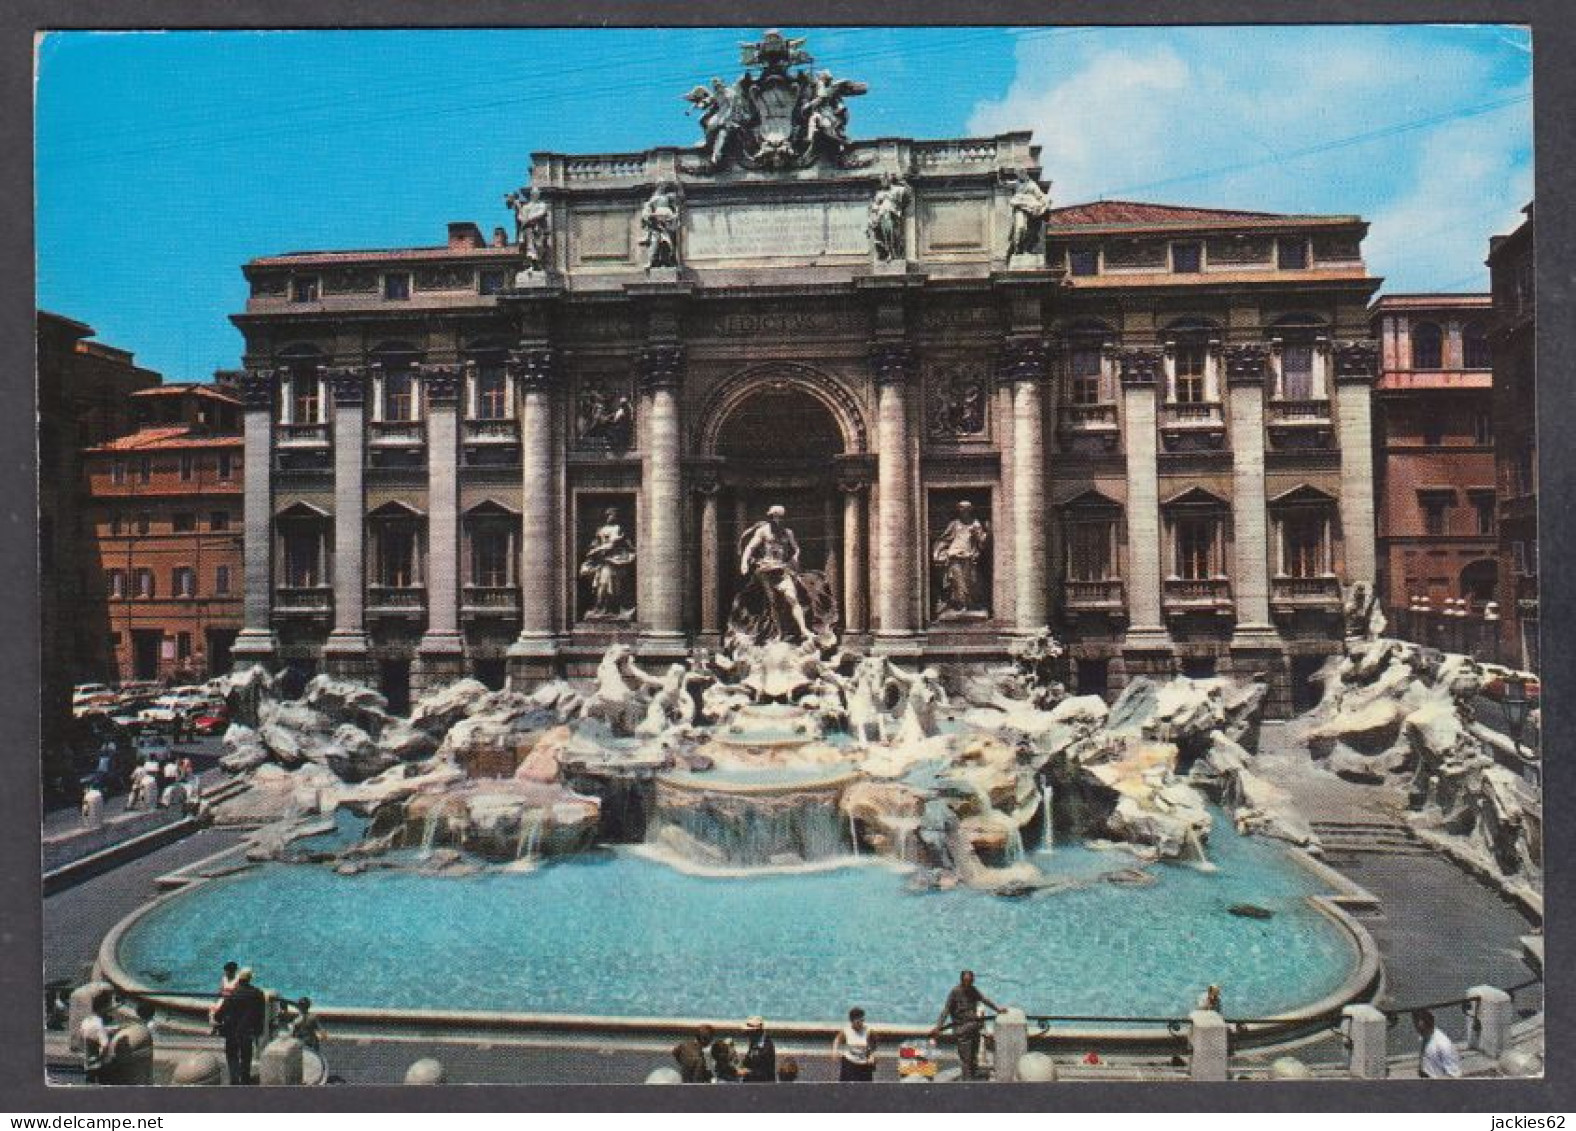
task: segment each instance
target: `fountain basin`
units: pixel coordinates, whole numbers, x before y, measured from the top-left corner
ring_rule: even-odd
[[[972,967],[991,997],[1036,1013],[1183,1018],[1208,983],[1225,987],[1228,1017],[1281,1018],[1287,1031],[1364,994],[1375,984],[1378,960],[1365,930],[1318,895],[1330,889],[1289,850],[1239,836],[1222,820],[1211,843],[1218,873],[1158,865],[1151,886],[1119,887],[1101,878],[1132,864],[1127,855],[1067,844],[1035,861],[1066,883],[1064,890],[1010,901],[963,888],[912,895],[895,869],[882,863],[817,872],[716,880],[684,874],[630,852],[598,850],[524,874],[492,872],[453,879],[394,871],[343,877],[326,868],[273,863],[194,885],[139,910],[106,938],[100,963],[111,980],[132,994],[206,986],[225,959],[244,957],[264,984],[288,994],[309,993],[332,1026],[336,1014],[358,1026],[525,1031],[560,1028],[668,1033],[706,1017],[731,1025],[750,1013],[764,1013],[778,1031],[828,1032],[854,1002],[892,1033],[929,1025],[960,967]],[[1269,920],[1243,919],[1228,910],[1243,901],[1275,911]],[[193,998],[196,1019],[210,1001]]]

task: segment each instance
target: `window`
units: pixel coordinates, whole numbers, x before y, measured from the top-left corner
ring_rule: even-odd
[[[1282,544],[1282,575],[1293,578],[1316,578],[1330,573],[1326,550],[1326,537],[1327,521],[1324,515],[1310,512],[1288,514],[1281,520]]]
[[[220,510],[211,512],[210,519],[210,529],[215,532],[219,532],[228,530],[230,525],[230,516],[228,511]]]
[[[1469,369],[1488,369],[1492,367],[1492,354],[1485,325],[1479,322],[1469,322],[1462,328],[1463,367]]]
[[[479,292],[484,295],[493,295],[501,293],[505,290],[507,277],[505,271],[493,269],[480,271],[479,280]]]
[[[1314,349],[1311,344],[1299,343],[1290,343],[1283,346],[1281,352],[1281,374],[1282,382],[1281,393],[1284,400],[1305,401],[1313,399],[1313,381]]]
[[[183,631],[176,634],[176,646],[177,658],[181,660],[189,660],[192,650],[192,638],[190,632]]]
[[[408,588],[418,585],[417,573],[416,530],[412,523],[405,521],[380,523],[377,540],[378,558],[377,584],[394,588]]]
[[[112,462],[111,469],[111,478],[113,484],[120,485],[125,483],[127,470],[125,461],[121,459],[117,459]]]
[[[1419,504],[1423,514],[1424,526],[1424,533],[1431,536],[1441,536],[1446,533],[1448,525],[1448,513],[1452,498],[1450,494],[1442,492],[1420,492]]]
[[[1479,412],[1474,415],[1473,426],[1474,442],[1480,446],[1491,446],[1494,442],[1492,414],[1487,412]]]
[[[113,599],[123,599],[125,595],[125,583],[126,579],[124,571],[117,569],[107,571],[105,588],[108,596]]]
[[[150,599],[155,596],[154,576],[151,569],[145,568],[138,568],[134,574],[134,589],[136,598]]]
[[[1207,347],[1204,343],[1188,342],[1177,345],[1174,352],[1175,374],[1175,400],[1180,403],[1203,403],[1206,399]]]
[[[285,585],[295,588],[312,588],[320,584],[320,548],[321,544],[319,531],[309,524],[294,522],[286,529],[283,536]]]
[[[1219,520],[1212,516],[1187,516],[1174,519],[1175,575],[1183,580],[1206,580],[1216,576],[1216,549]]]
[[[140,458],[138,468],[138,476],[139,480],[143,485],[151,482],[152,460],[150,456],[144,456]]]
[[[224,480],[231,479],[233,472],[233,457],[231,452],[219,452],[217,459],[217,474],[219,479]]]
[[[1306,241],[1298,236],[1294,238],[1282,238],[1277,241],[1277,268],[1284,270],[1296,270],[1305,269],[1308,264],[1308,253]]]
[[[181,481],[190,481],[193,477],[195,466],[193,456],[189,454],[182,454],[179,459],[179,473]]]
[[[196,526],[195,514],[188,512],[178,512],[174,514],[172,524],[174,532],[179,533],[191,532],[195,530]]]
[[[408,272],[386,273],[383,282],[383,294],[385,299],[395,301],[409,299],[411,294],[411,276]]]
[[[1070,355],[1069,374],[1069,390],[1072,404],[1080,405],[1099,404],[1102,400],[1102,376],[1103,360],[1101,348],[1096,347],[1080,347],[1074,349]]]
[[[383,377],[384,410],[383,414],[385,421],[408,421],[414,419],[415,395],[414,383],[411,371],[407,368],[400,367],[386,370]]]
[[[478,528],[472,535],[472,583],[477,586],[492,587],[509,585],[510,538],[508,530],[494,525]]]
[[[1538,575],[1537,546],[1536,540],[1518,540],[1511,543],[1513,569],[1520,576],[1534,577]]]
[[[1476,532],[1480,535],[1491,535],[1495,533],[1496,525],[1496,499],[1492,489],[1479,489],[1468,492],[1476,517]]]
[[[1172,272],[1177,273],[1199,273],[1202,268],[1202,244],[1196,242],[1172,243],[1171,248]]]
[[[136,522],[136,533],[139,535],[148,535],[151,528],[151,516],[149,512],[141,512],[137,515]]]
[[[314,276],[294,277],[291,282],[291,301],[297,303],[308,303],[318,301],[320,292],[318,278]]]
[[[174,596],[187,598],[196,596],[195,573],[191,567],[183,566],[172,569],[172,591]]]
[[[313,424],[320,423],[321,402],[319,380],[315,374],[305,370],[298,370],[292,374],[292,421],[297,424]]]
[[[1114,579],[1117,575],[1114,553],[1116,523],[1114,518],[1077,518],[1069,521],[1067,525],[1066,554],[1067,579],[1071,581],[1101,581]]]
[[[1099,274],[1099,254],[1096,248],[1071,248],[1068,252],[1069,273],[1074,276],[1093,276]]]
[[[218,565],[215,572],[215,593],[221,595],[228,595],[230,591],[230,567],[226,565]]]
[[[1444,434],[1444,423],[1435,414],[1430,414],[1424,421],[1422,425],[1422,441],[1425,446],[1432,447],[1442,446]]]
[[[475,371],[475,413],[477,419],[490,420],[504,419],[507,414],[507,376],[503,366],[494,362],[478,365]]]
[[[120,514],[116,513],[110,518],[110,534],[113,536],[119,536],[123,534],[123,520]]]
[[[1442,369],[1443,345],[1443,336],[1440,326],[1431,322],[1421,322],[1413,325],[1411,329],[1411,360],[1413,369]]]

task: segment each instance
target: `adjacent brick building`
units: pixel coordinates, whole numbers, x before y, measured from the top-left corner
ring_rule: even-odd
[[[108,680],[161,679],[185,682],[228,670],[230,646],[241,624],[242,576],[242,439],[239,429],[239,401],[214,386],[187,384],[150,388],[132,395],[139,428],[83,452],[92,535],[92,584],[84,595],[84,615],[100,628],[88,670]]]
[[[38,310],[36,318],[39,428],[39,546],[42,659],[41,681],[43,746],[47,758],[60,752],[65,721],[70,717],[70,694],[73,684],[101,676],[91,659],[105,629],[84,611],[84,597],[90,591],[86,570],[90,560],[92,532],[84,515],[83,450],[133,429],[132,392],[159,385],[161,375],[136,365],[131,352],[91,340],[96,333],[90,325],[56,314]]]
[[[1489,294],[1397,294],[1382,296],[1373,308],[1373,332],[1382,345],[1375,411],[1376,477],[1380,597],[1396,633],[1416,640],[1492,658],[1498,646],[1498,557]]]
[[[1491,342],[1493,356],[1495,452],[1499,500],[1498,547],[1500,561],[1503,661],[1537,671],[1539,664],[1539,570],[1537,510],[1538,458],[1535,353],[1534,215],[1531,203],[1525,208],[1526,219],[1512,234],[1492,238],[1487,262],[1491,272],[1493,315]]]

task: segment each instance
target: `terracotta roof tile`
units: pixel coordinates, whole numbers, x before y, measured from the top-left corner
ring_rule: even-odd
[[[1258,227],[1313,223],[1355,223],[1358,217],[1284,214],[1171,205],[1143,202],[1113,200],[1092,202],[1053,209],[1047,218],[1051,228],[1084,227],[1121,227],[1134,228],[1188,226],[1249,226]]]
[[[241,447],[244,439],[238,434],[193,433],[190,428],[183,426],[146,428],[85,450],[92,452],[114,452],[164,450],[183,448]]]

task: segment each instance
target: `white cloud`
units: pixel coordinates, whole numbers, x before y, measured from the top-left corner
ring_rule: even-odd
[[[1089,36],[1020,40],[1015,78],[1001,100],[976,105],[968,126],[973,133],[1033,128],[1058,204],[1108,197],[1288,212],[1361,213],[1373,222],[1368,248],[1372,269],[1409,288],[1427,288],[1458,282],[1482,264],[1489,233],[1501,231],[1531,195],[1530,102],[1461,118],[1460,113],[1527,92],[1525,56],[1488,29],[1325,28],[1107,29]],[[1434,119],[1438,122],[1300,156],[1285,155],[1388,127]]]

